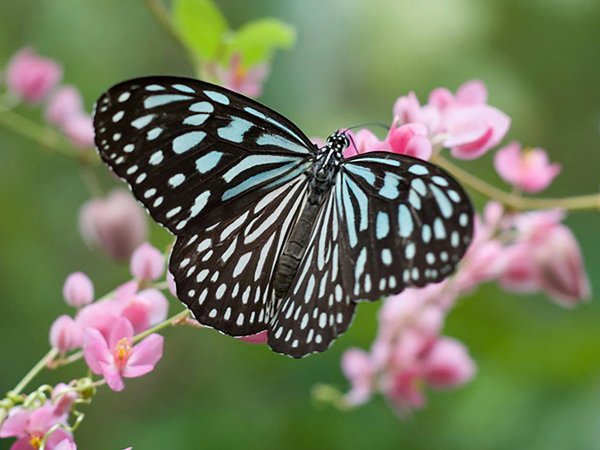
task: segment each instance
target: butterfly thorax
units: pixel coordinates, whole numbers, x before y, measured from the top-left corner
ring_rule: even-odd
[[[334,184],[343,160],[343,151],[350,145],[344,133],[337,131],[327,138],[325,146],[319,149],[312,167],[311,179],[306,203],[293,230],[290,238],[278,262],[275,274],[274,289],[277,300],[283,298],[289,289],[306,250],[314,224],[320,208],[326,196]]]

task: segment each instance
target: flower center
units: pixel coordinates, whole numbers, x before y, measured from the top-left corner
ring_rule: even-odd
[[[123,338],[119,340],[114,350],[114,357],[116,362],[119,367],[123,367],[126,363],[129,358],[132,349],[131,344],[128,338]]]
[[[30,437],[30,445],[36,450],[38,450],[41,446],[43,440],[43,436],[42,436],[39,434],[35,434]]]

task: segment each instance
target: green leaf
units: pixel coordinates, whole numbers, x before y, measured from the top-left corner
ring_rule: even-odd
[[[220,47],[223,42],[223,38],[228,29],[228,25],[226,19],[212,0],[174,0],[173,17],[174,23],[184,43],[202,60],[209,60],[215,58]]]
[[[295,29],[291,26],[275,18],[264,18],[247,24],[240,28],[229,43],[228,48],[229,57],[233,54],[240,54],[242,58],[242,63],[246,66],[250,66],[270,60],[275,49],[278,48],[288,49],[294,44],[296,36]]]

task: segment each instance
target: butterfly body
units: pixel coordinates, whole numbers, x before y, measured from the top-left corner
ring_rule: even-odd
[[[343,158],[349,139],[343,131],[332,134],[323,148],[318,148],[290,121],[262,104],[217,86],[195,80],[173,77],[152,77],[125,81],[108,90],[98,101],[94,117],[97,149],[105,163],[129,186],[154,219],[178,236],[168,264],[177,286],[177,295],[199,322],[232,336],[245,336],[268,330],[269,346],[277,352],[296,357],[323,351],[350,326],[357,301],[372,301],[400,292],[407,287],[417,287],[441,281],[453,272],[470,243],[473,229],[473,211],[469,198],[459,184],[445,171],[427,162],[392,153],[374,152]]]

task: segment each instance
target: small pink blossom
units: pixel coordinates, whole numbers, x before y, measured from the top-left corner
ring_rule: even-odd
[[[72,350],[81,346],[82,336],[81,328],[79,326],[69,315],[62,315],[55,320],[50,329],[49,338],[51,346],[64,353]]]
[[[240,55],[233,55],[230,60],[227,68],[220,66],[213,67],[214,74],[219,81],[221,85],[229,89],[251,97],[257,97],[261,95],[262,91],[262,87],[269,73],[269,67],[265,64],[260,64],[249,68],[244,66]]]
[[[83,110],[83,101],[79,90],[73,86],[63,86],[58,89],[51,97],[45,111],[46,120],[52,125],[62,127],[69,118],[81,114]]]
[[[165,320],[168,314],[168,301],[164,295],[158,289],[147,289],[137,293],[133,296],[119,300],[114,300],[121,309],[120,315],[128,319],[133,326],[135,333],[139,333]]]
[[[505,260],[504,268],[499,278],[499,285],[504,289],[508,291],[525,293],[538,291],[540,287],[534,260],[532,256],[533,249],[527,242],[521,242],[505,248],[503,254],[504,262]]]
[[[114,325],[121,315],[122,310],[123,308],[117,302],[110,300],[106,300],[93,303],[82,308],[75,317],[75,320],[81,330],[85,330],[88,328],[92,328],[98,330],[107,340]]]
[[[99,249],[112,258],[119,260],[124,260],[129,258],[133,251],[137,247],[145,240],[148,231],[145,212],[127,191],[119,189],[111,192],[106,198],[91,200],[82,207],[79,220],[81,232],[86,242],[90,245]]]
[[[378,150],[389,151],[389,146],[378,139],[376,135],[367,129],[362,129],[355,133],[350,130],[346,131],[346,135],[349,137],[350,145],[344,151],[344,157],[348,158],[356,155]]]
[[[60,81],[62,77],[62,69],[60,65],[54,61],[37,55],[32,48],[24,48],[15,54],[8,64],[7,73],[7,84],[9,89],[27,102],[38,103],[44,99]]]
[[[551,231],[543,245],[536,246],[533,254],[541,287],[558,303],[567,307],[572,307],[587,299],[591,296],[590,284],[584,269],[581,251],[577,242],[570,229],[562,225],[558,225]]]
[[[92,302],[94,297],[94,288],[92,282],[87,275],[81,272],[75,272],[68,276],[63,286],[63,297],[68,305],[79,308]]]
[[[393,126],[390,130],[386,139],[391,151],[395,153],[410,156],[424,160],[428,160],[431,156],[432,152],[432,146],[427,136],[427,130],[424,125],[417,123],[415,124],[408,124],[397,127]]]
[[[146,374],[152,371],[157,363],[161,359],[163,351],[163,337],[157,334],[152,334],[134,346],[133,341],[134,332],[133,327],[127,319],[121,317],[115,325],[107,342],[100,332],[94,329],[86,329],[83,348],[85,360],[93,373],[102,375],[111,389],[115,391],[122,391],[125,386],[122,378],[135,378]]]
[[[85,113],[82,113],[67,117],[62,127],[62,130],[67,138],[75,145],[82,148],[93,147],[94,143],[94,134],[92,117]]]
[[[240,340],[248,343],[255,344],[263,344],[267,343],[268,339],[268,334],[267,330],[251,335],[238,338]]]
[[[370,398],[374,388],[373,383],[376,370],[368,353],[358,349],[349,349],[342,355],[342,369],[346,377],[351,382],[351,389],[345,397],[346,401],[349,405],[358,405],[367,402]]]
[[[42,406],[33,410],[26,410],[19,407],[13,408],[9,413],[9,415],[0,428],[0,438],[6,438],[15,437],[18,439],[11,445],[11,450],[38,450],[45,435],[51,428],[58,424],[66,425],[67,416],[63,414],[58,414],[52,404],[47,403]],[[71,434],[63,428],[58,428],[50,434],[46,441],[45,450],[52,450],[56,449],[58,444],[65,440],[73,441]]]
[[[452,388],[467,383],[474,377],[476,370],[475,363],[469,355],[466,347],[460,342],[454,339],[445,337],[438,340],[432,347],[427,355],[424,365],[423,372],[423,377],[429,386],[442,389]]]
[[[136,248],[131,256],[130,265],[130,271],[135,278],[154,281],[161,277],[165,270],[165,259],[163,254],[157,249],[148,243],[146,242]]]
[[[503,147],[496,152],[494,160],[494,164],[497,172],[506,182],[527,192],[538,192],[543,190],[549,186],[553,180],[561,172],[561,166],[558,164],[550,164],[547,153],[542,148],[536,148],[523,151],[520,144],[516,142],[513,142],[508,145]]]
[[[410,92],[407,96],[400,97],[394,104],[393,111],[395,120],[400,124],[420,124],[424,126],[427,134],[432,134],[438,131],[441,119],[441,112],[439,108],[431,105],[427,105],[421,106],[417,97],[414,92]]]

